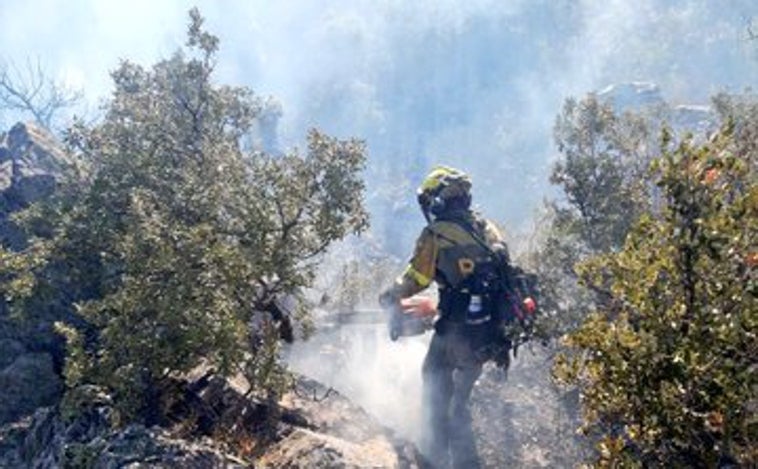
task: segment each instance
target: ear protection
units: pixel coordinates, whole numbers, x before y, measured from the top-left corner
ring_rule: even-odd
[[[432,206],[435,198],[438,198],[428,192],[419,192],[417,196],[417,200],[423,214],[429,224],[432,220],[431,216],[432,214]]]
[[[418,194],[418,202],[421,209],[428,222],[432,221],[430,215],[434,215],[436,217],[440,216],[447,208],[446,200],[441,196],[442,188],[442,187],[432,192],[423,192]]]
[[[431,202],[429,206],[429,210],[433,215],[438,216],[442,214],[446,209],[446,200],[439,195],[439,193],[432,197]]]

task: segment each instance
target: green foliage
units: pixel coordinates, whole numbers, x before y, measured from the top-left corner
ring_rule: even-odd
[[[36,286],[25,290],[11,286],[10,290],[27,294],[20,305],[29,314],[43,304],[42,291],[54,291],[63,306],[75,305],[78,324],[58,327],[70,341],[65,374],[70,387],[88,382],[115,390],[116,403],[126,418],[144,415],[163,379],[203,364],[228,375],[242,370],[253,386],[269,391],[284,369],[278,363],[277,335],[299,319],[278,311],[258,326],[249,324],[253,310],[271,311],[274,298],[295,294],[312,282],[318,258],[332,241],[363,230],[367,224],[360,173],[366,156],[362,142],[339,141],[314,130],[308,136],[307,154],[276,157],[259,153],[247,154],[240,148],[261,110],[261,101],[247,89],[216,85],[211,79],[218,39],[203,30],[199,12],[192,10],[187,48],[147,69],[124,60],[112,74],[115,87],[103,121],[91,128],[79,123],[68,132],[68,143],[81,164],[72,170],[52,200],[29,215],[28,226],[55,234],[44,242],[46,271],[34,278]],[[19,259],[29,257],[29,252],[15,254]]]
[[[641,217],[628,236],[621,250],[592,258],[579,268],[584,284],[605,291],[608,299],[579,329],[568,336],[567,344],[572,350],[559,360],[555,372],[562,381],[581,386],[586,430],[599,438],[599,466],[650,466],[713,467],[731,457],[748,466],[757,462],[756,369],[758,321],[758,188],[755,165],[758,154],[746,150],[730,126],[699,147],[688,140],[667,151],[653,165],[653,174],[661,194],[655,208]]]
[[[642,117],[628,113],[623,116],[615,115],[609,105],[599,102],[593,94],[581,101],[567,100],[561,114],[557,119],[554,131],[557,145],[564,157],[555,164],[551,177],[551,182],[560,186],[566,197],[567,206],[556,206],[557,225],[571,234],[577,234],[590,252],[605,252],[620,246],[631,225],[644,207],[642,176],[650,158],[646,153],[650,138],[649,125]]]
[[[592,255],[619,249],[633,223],[648,206],[650,187],[645,183],[644,172],[651,158],[651,141],[652,121],[642,114],[627,113],[621,116],[615,114],[608,104],[602,103],[593,95],[579,101],[568,99],[556,121],[554,132],[557,146],[562,156],[553,167],[550,181],[561,189],[566,198],[548,204],[538,251],[530,262],[540,278],[540,309],[544,313],[537,324],[550,335],[557,336],[574,327],[583,320],[587,308],[595,302],[604,300],[604,296],[578,286],[574,265]]]
[[[104,449],[102,444],[92,446],[82,443],[71,443],[73,444],[66,445],[62,459],[62,467],[65,469],[73,469],[92,468],[96,467],[97,460],[101,452]]]
[[[724,121],[731,120],[734,124],[734,137],[735,151],[737,154],[752,155],[758,154],[758,93],[749,91],[744,93],[736,95],[730,95],[723,93],[716,95],[713,99],[713,105],[716,110]],[[755,166],[758,162],[754,157],[753,159],[747,163],[753,165],[752,171],[756,170]]]
[[[27,249],[26,253],[22,256],[1,246],[0,247],[0,266],[2,266],[2,270],[0,270],[0,282],[6,301],[12,303],[15,299],[27,297],[31,294],[36,284],[35,274],[45,263],[45,246],[40,243],[35,243]]]

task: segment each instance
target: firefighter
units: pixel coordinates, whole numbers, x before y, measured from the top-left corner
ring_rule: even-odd
[[[499,359],[500,364],[507,366],[509,344],[503,329],[507,305],[507,270],[509,263],[507,247],[494,224],[476,215],[471,209],[471,181],[468,175],[454,168],[439,165],[426,177],[417,191],[419,205],[428,223],[418,238],[413,255],[407,267],[391,287],[380,295],[379,303],[388,308],[395,307],[400,301],[421,291],[435,281],[439,289],[438,318],[434,325],[434,332],[422,367],[425,429],[420,449],[435,467],[476,468],[479,464],[472,428],[468,401],[475,382],[481,374],[483,365],[488,359]]]

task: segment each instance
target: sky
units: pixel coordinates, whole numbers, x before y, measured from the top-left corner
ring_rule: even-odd
[[[207,28],[221,39],[216,78],[220,82],[251,87],[258,94],[275,98],[284,109],[279,125],[279,143],[284,151],[302,145],[308,128],[315,126],[339,137],[365,139],[369,151],[368,189],[378,237],[398,239],[397,251],[407,247],[406,233],[414,233],[423,223],[414,205],[414,187],[433,165],[447,162],[472,174],[476,207],[508,226],[522,228],[531,221],[546,196],[553,196],[547,182],[550,166],[558,156],[550,131],[564,99],[581,96],[615,83],[647,82],[659,85],[663,98],[674,104],[704,104],[716,91],[738,92],[758,83],[758,40],[749,40],[749,26],[758,31],[758,2],[751,0],[423,0],[412,2],[397,0],[310,1],[300,0],[238,0],[189,2],[177,0],[1,0],[0,13],[0,63],[21,65],[36,60],[57,80],[85,92],[86,106],[76,111],[93,116],[110,89],[109,73],[123,58],[148,66],[173,52],[184,43],[189,8],[196,5],[207,20]]]

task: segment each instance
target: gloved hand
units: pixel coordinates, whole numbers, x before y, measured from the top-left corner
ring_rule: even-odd
[[[404,313],[417,318],[432,318],[438,314],[437,303],[431,298],[419,295],[408,298],[400,299],[399,303]]]

